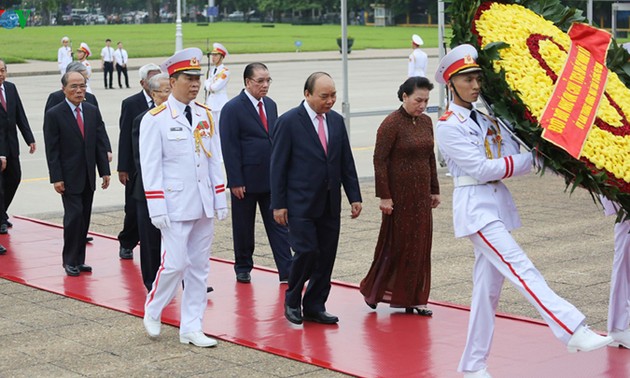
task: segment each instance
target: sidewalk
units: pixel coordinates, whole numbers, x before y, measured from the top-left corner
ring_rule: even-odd
[[[245,64],[257,61],[268,63],[281,62],[299,62],[333,60],[341,60],[341,54],[336,51],[324,51],[322,52],[299,52],[277,53],[243,54],[234,54],[229,56],[226,61],[231,64]],[[52,61],[39,61],[31,60],[26,63],[10,65],[10,75],[16,77],[34,75],[52,75],[58,73],[57,63]],[[410,49],[369,49],[352,51],[348,56],[348,60],[382,59],[385,58],[406,58],[410,53]],[[168,57],[160,57],[138,58],[130,57],[128,70],[137,70],[142,66],[149,63],[161,64]],[[89,60],[93,67],[92,72],[102,72],[100,65],[100,56],[93,56]],[[423,49],[431,57],[437,58],[438,54],[438,48]],[[205,56],[202,64],[207,64],[207,59]]]

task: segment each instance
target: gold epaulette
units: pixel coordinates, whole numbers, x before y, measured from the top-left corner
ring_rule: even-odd
[[[157,115],[159,113],[165,109],[166,109],[166,105],[167,104],[163,103],[162,104],[150,110],[149,113],[153,116]]]
[[[448,119],[453,113],[453,111],[449,110],[447,110],[439,119],[439,121],[444,121]]]
[[[204,104],[197,101],[195,101],[195,105],[196,104],[201,107],[205,108],[206,110],[210,110],[211,112],[211,108]]]

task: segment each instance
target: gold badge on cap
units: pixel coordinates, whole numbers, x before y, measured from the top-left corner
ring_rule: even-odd
[[[464,59],[464,63],[467,64],[474,64],[475,62],[471,55],[465,55]]]
[[[191,66],[198,66],[199,64],[199,63],[196,57],[192,57],[194,58],[191,58],[190,63]]]

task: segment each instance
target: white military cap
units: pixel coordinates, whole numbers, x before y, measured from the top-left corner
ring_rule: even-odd
[[[423,40],[419,35],[415,34],[413,34],[412,37],[412,41],[415,45],[420,46],[424,44]]]
[[[65,41],[69,41],[69,37],[68,36],[64,36],[63,38],[62,36],[61,42],[63,43]]]
[[[217,42],[213,43],[213,49],[211,53],[212,54],[216,54],[216,53],[220,54],[224,57],[226,57],[228,54],[228,50],[220,43],[215,43]]]
[[[200,63],[203,55],[202,51],[198,48],[187,48],[177,52],[160,65],[162,72],[168,72],[169,77],[178,72],[182,72],[186,74],[200,76],[202,75]]]
[[[454,75],[477,71],[482,71],[476,61],[478,54],[475,48],[471,45],[467,44],[463,44],[454,48],[446,55],[441,60],[435,75],[435,80],[441,84],[446,84]]]
[[[87,56],[89,56],[91,55],[91,51],[86,43],[82,42],[81,43],[79,48],[77,48],[77,51],[81,51],[85,52]]]

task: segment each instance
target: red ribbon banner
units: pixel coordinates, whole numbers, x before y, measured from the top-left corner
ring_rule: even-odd
[[[543,138],[564,150],[577,159],[579,158],[586,138],[595,119],[597,110],[606,85],[608,73],[606,66],[606,56],[611,37],[609,33],[603,30],[597,29],[585,24],[574,23],[569,30],[568,34],[572,41],[568,57],[562,72],[559,76],[552,94],[540,119],[540,123],[544,130],[542,134]]]

